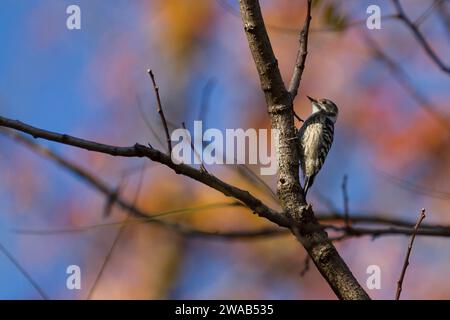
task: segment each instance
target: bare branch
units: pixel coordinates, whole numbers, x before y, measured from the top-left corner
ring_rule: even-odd
[[[201,157],[200,158],[200,154],[197,151],[194,145],[194,144],[190,138],[191,137],[186,137],[189,141],[191,148],[197,158],[200,162],[200,170],[204,172],[208,173],[208,172],[205,167]],[[182,126],[186,131],[187,129],[185,123],[186,122],[182,122]]]
[[[313,33],[337,32],[341,32],[349,30],[351,28],[359,26],[365,26],[367,22],[366,18],[362,19],[358,19],[346,22],[344,24],[337,26],[324,27],[312,28],[310,32]],[[387,15],[384,15],[380,16],[381,21],[383,21],[392,20],[397,18],[397,14],[391,14]],[[292,33],[295,30],[291,30]]]
[[[103,274],[106,267],[112,256],[113,252],[117,245],[121,237],[124,233],[127,226],[127,223],[130,218],[129,214],[124,221],[125,223],[121,225],[115,236],[113,241],[104,259],[100,269],[88,294],[86,299],[91,300],[94,293]],[[144,175],[146,163],[145,162],[142,166],[139,177],[137,189],[135,195],[133,202],[133,205],[136,206],[139,195],[143,182]]]
[[[257,174],[250,169],[247,165],[243,164],[238,164],[237,167],[237,172],[248,181],[258,187],[261,187],[277,204],[279,201],[277,195],[267,183]]]
[[[428,186],[420,185],[415,184],[410,181],[408,181],[390,174],[382,170],[377,169],[386,179],[395,184],[399,187],[408,191],[414,194],[419,194],[427,197],[444,200],[450,200],[450,192],[442,190],[435,189]]]
[[[6,248],[0,242],[0,250],[14,265],[27,280],[34,288],[44,300],[48,300],[49,298],[43,290],[34,280],[31,276],[22,266]]]
[[[348,238],[353,238],[365,236],[370,236],[375,239],[382,236],[407,235],[411,235],[415,232],[413,228],[390,227],[382,228],[371,228],[355,227],[351,226],[350,228],[345,227],[339,227],[335,225],[323,225],[324,229],[340,232]],[[430,226],[430,228],[422,228],[416,232],[416,236],[446,237],[450,237],[450,227]]]
[[[311,6],[312,0],[307,0],[307,10],[303,28],[300,33],[299,40],[300,43],[299,48],[297,55],[296,62],[292,78],[290,82],[289,88],[289,92],[293,100],[296,97],[300,83],[302,74],[305,67],[305,64],[308,51],[307,52],[308,41],[309,29],[311,18]]]
[[[304,120],[299,117],[294,110],[294,117],[300,122],[304,122]]]
[[[347,228],[350,227],[349,220],[349,203],[347,187],[347,183],[348,179],[347,175],[344,175],[342,185],[343,202],[344,206],[344,221],[345,225]]]
[[[224,194],[224,195],[233,197],[245,204],[250,209],[257,214],[283,227],[289,227],[291,223],[289,219],[268,207],[248,192],[231,185],[210,174],[203,172],[184,164],[176,164],[172,162],[171,157],[155,149],[138,144],[130,147],[121,147],[108,145],[82,139],[65,134],[61,134],[37,128],[26,124],[19,121],[6,118],[0,116],[0,126],[7,127],[26,133],[36,138],[42,138],[48,140],[53,141],[91,151],[98,152],[114,156],[131,157],[146,157],[154,161],[165,165],[175,171],[175,173],[185,175],[214,189]],[[118,202],[118,204],[138,217],[142,217],[142,213],[130,204],[123,201]],[[111,194],[111,191],[103,184],[98,184],[99,181],[89,181],[96,184],[104,192]],[[78,173],[83,176],[83,172]],[[91,177],[83,177],[89,179]]]
[[[252,171],[249,167],[244,164],[239,164],[233,168],[237,168],[238,174],[244,178],[249,182],[258,187],[262,187],[273,200],[278,203],[278,200],[277,196],[269,185],[265,181]],[[198,115],[197,118],[203,121],[204,125],[206,120],[206,116],[210,108],[210,97],[212,91],[216,85],[216,81],[213,79],[209,79],[204,87],[202,91],[202,97]],[[217,156],[219,157],[223,157],[223,154]],[[192,141],[191,143],[191,147],[193,150]],[[234,161],[236,163],[238,162],[235,158]]]
[[[418,106],[420,107],[436,120],[439,124],[447,130],[450,130],[450,120],[446,115],[439,111],[437,107],[433,104],[429,100],[426,96],[417,89],[415,87],[413,83],[408,76],[401,66],[397,63],[384,52],[382,50],[370,37],[366,37],[366,42],[373,51],[376,58],[380,59],[380,61],[384,62],[389,69],[393,76],[396,81],[403,87],[405,91],[409,93],[411,97],[415,100]]]
[[[45,236],[86,232],[102,228],[126,225],[133,225],[145,223],[157,223],[159,225],[175,231],[185,236],[213,239],[215,238],[229,240],[256,239],[271,236],[278,236],[287,235],[289,231],[287,229],[267,228],[255,230],[245,230],[222,232],[205,231],[194,229],[188,226],[179,224],[171,224],[159,219],[172,215],[179,214],[184,214],[217,208],[239,206],[239,204],[231,202],[232,203],[215,203],[189,208],[182,208],[154,214],[147,217],[137,220],[122,222],[114,222],[71,228],[44,230],[22,229],[13,229],[12,232],[24,235]],[[318,220],[325,222],[332,222],[338,224],[326,224],[315,226],[311,226],[311,231],[316,230],[329,230],[342,233],[340,240],[365,236],[377,237],[399,235],[405,236],[410,235],[414,232],[414,223],[409,222],[401,219],[385,218],[381,215],[377,214],[360,214],[350,219],[350,227],[337,225],[345,222],[344,217],[336,213],[318,213]],[[450,226],[446,225],[432,224],[422,224],[421,229],[417,231],[417,236],[450,237]],[[356,224],[379,225],[386,226],[377,228],[355,227]]]
[[[409,259],[414,241],[416,235],[421,223],[425,217],[425,209],[421,209],[421,213],[415,226],[414,229],[407,251],[404,262],[401,274],[397,284],[396,300],[399,300],[402,289],[402,286],[404,278],[407,268],[409,264]]]
[[[417,26],[407,17],[401,5],[399,0],[392,0],[397,12],[398,17],[411,31],[421,46],[436,65],[444,72],[450,74],[450,67],[445,64],[438,56],[431,47],[423,35],[419,30]]]
[[[121,183],[113,190],[112,194],[106,197],[106,200],[105,205],[103,211],[103,217],[107,218],[111,215],[114,205],[115,204],[118,197],[125,187],[126,185],[126,181],[121,181]]]
[[[439,8],[437,11],[445,29],[448,37],[450,38],[450,11],[445,1],[443,1],[438,3]]]
[[[140,100],[139,96],[136,96],[137,105],[142,118],[146,126],[150,132],[156,139],[162,148],[164,145],[159,136],[153,128],[142,106],[141,99]]]
[[[128,222],[125,224],[150,223],[154,223],[181,233],[188,236],[207,238],[216,238],[228,240],[239,239],[256,239],[263,238],[267,236],[275,236],[287,234],[288,230],[270,228],[257,230],[225,232],[212,232],[197,230],[190,227],[159,220],[159,218],[172,214],[183,213],[208,209],[220,206],[237,206],[241,203],[224,203],[208,205],[192,208],[173,210],[157,214],[142,211],[123,200],[118,193],[115,198],[115,200],[119,206],[137,216],[141,219],[138,221]],[[414,223],[404,220],[391,218],[392,214],[374,213],[359,213],[350,219],[351,224],[370,224],[391,226],[388,228],[371,229],[354,227],[349,230],[335,226],[329,227],[335,231],[347,232],[345,238],[364,236],[370,235],[374,237],[386,235],[411,235]],[[71,172],[105,195],[108,199],[114,192],[102,182],[91,174],[75,164],[65,159],[59,155],[27,138],[13,131],[2,129],[0,132],[24,144],[34,151],[56,162],[57,164]],[[103,227],[124,225],[123,221],[118,223],[109,223],[78,228],[54,230],[15,230],[16,233],[35,235],[51,235],[78,232],[82,232]],[[416,235],[423,236],[450,237],[450,226],[422,224],[420,229]],[[335,213],[319,213],[317,218],[321,221],[328,222],[332,221],[339,222],[344,221],[344,217],[336,212],[339,212],[332,207]],[[394,226],[403,228],[392,228]]]
[[[346,22],[341,25],[337,26],[332,26],[312,28],[310,30],[311,33],[343,32],[353,27],[364,25],[366,24],[367,19],[358,19],[351,21]],[[268,29],[274,32],[291,35],[298,36],[298,29],[286,26],[278,25],[277,24],[265,23]],[[239,17],[239,13],[228,1],[224,0],[217,0],[220,6],[233,16]],[[391,14],[389,15],[383,15],[379,18],[383,21],[390,20],[398,18],[396,14]]]
[[[303,191],[299,181],[299,171],[298,144],[295,139],[296,133],[291,95],[284,86],[264,23],[258,0],[240,0],[240,11],[247,39],[259,76],[261,87],[265,95],[266,102],[272,125],[279,133],[277,142],[278,168],[278,181],[277,188],[280,202],[286,216],[296,222],[291,228],[292,232],[305,248],[320,272],[337,296],[341,299],[370,299],[367,294],[357,281],[328,238],[327,234],[314,216],[311,206],[307,205],[303,195]]]
[[[304,265],[302,271],[301,269],[300,276],[303,277],[304,277],[307,272],[309,271],[310,267],[310,261],[311,259],[309,255],[307,254],[304,261]]]
[[[414,23],[417,27],[425,21],[433,12],[436,7],[443,3],[443,0],[434,0],[430,6],[414,21]]]
[[[171,141],[168,127],[166,119],[163,111],[160,97],[159,92],[159,88],[156,84],[155,78],[152,70],[148,68],[148,74],[149,74],[152,81],[153,86],[154,90],[157,100],[157,111],[160,116],[162,123],[164,127],[166,137],[168,148],[168,154],[170,155],[172,152],[172,145]]]
[[[210,104],[210,99],[213,89],[216,87],[217,83],[215,79],[213,78],[209,78],[202,91],[202,95],[201,100],[199,111],[197,118],[201,120],[205,123],[207,114],[209,110]]]

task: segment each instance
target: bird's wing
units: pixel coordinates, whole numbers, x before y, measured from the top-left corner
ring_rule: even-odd
[[[300,150],[300,162],[303,174],[307,176],[313,176],[319,171],[322,166],[333,141],[334,124],[324,115],[316,113],[310,116],[299,130]]]
[[[318,143],[320,137],[317,137],[315,134],[317,127],[321,122],[320,113],[315,113],[307,118],[299,130],[298,134],[300,145],[300,163],[303,175],[304,177],[306,174],[306,163],[305,158],[309,158],[311,156],[311,152],[318,149],[317,143]]]

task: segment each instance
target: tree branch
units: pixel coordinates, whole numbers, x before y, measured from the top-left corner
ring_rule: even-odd
[[[45,292],[43,290],[25,269],[4,246],[4,245],[0,243],[0,253],[1,251],[20,272],[34,288],[44,300],[49,300],[49,298]]]
[[[260,216],[264,217],[282,227],[289,227],[291,223],[289,219],[268,207],[248,192],[228,184],[212,175],[198,170],[185,164],[177,164],[173,163],[169,155],[164,154],[158,150],[138,144],[130,147],[121,147],[108,145],[82,139],[65,134],[61,134],[37,128],[26,124],[19,121],[6,118],[0,116],[0,126],[11,128],[28,134],[36,138],[42,138],[48,140],[53,141],[91,151],[98,152],[114,156],[131,157],[146,157],[154,161],[165,165],[175,171],[175,173],[185,175],[210,187],[222,193],[227,196],[234,197]],[[137,211],[135,207],[127,203],[118,201],[119,205],[137,216],[142,218],[141,212]],[[109,194],[113,192],[104,185],[98,183],[98,181],[90,181],[97,184],[101,189]]]
[[[27,146],[31,150],[48,158],[75,175],[103,194],[109,199],[114,196],[114,203],[118,204],[122,209],[126,210],[136,217],[141,219],[137,222],[131,222],[126,224],[137,223],[153,223],[188,236],[207,238],[228,240],[257,239],[272,236],[286,235],[289,231],[285,229],[267,228],[255,230],[250,230],[223,232],[213,232],[194,229],[189,226],[173,223],[158,219],[161,215],[143,211],[123,199],[117,191],[110,188],[99,179],[82,168],[34,141],[10,130],[2,129],[0,132],[13,139]],[[371,213],[360,213],[355,215],[349,220],[350,224],[364,224],[389,226],[386,228],[371,228],[353,227],[348,230],[334,225],[325,225],[325,228],[344,233],[346,238],[365,236],[370,236],[375,237],[387,235],[411,235],[413,231],[414,223],[406,220],[390,218],[391,214]],[[450,226],[435,224],[421,224],[421,229],[416,232],[418,236],[450,237]],[[78,228],[58,230],[14,230],[22,234],[45,235],[49,235],[62,233],[81,232],[88,230],[90,227],[84,228]],[[345,217],[337,213],[319,213],[317,217],[319,221],[328,222],[345,222]],[[121,225],[121,223],[111,223],[113,224],[96,225],[91,227],[114,226]],[[237,202],[227,204],[229,205],[243,205]],[[183,212],[183,209],[171,211],[172,212]],[[185,209],[186,213],[193,209]],[[212,207],[208,205],[202,208]]]
[[[91,300],[101,278],[105,270],[107,265],[111,259],[113,253],[119,241],[125,232],[130,217],[128,214],[124,220],[125,223],[120,226],[117,232],[114,237],[111,245],[105,256],[100,268],[93,283],[93,284],[88,293],[86,300]],[[141,168],[137,189],[133,201],[133,206],[136,206],[137,201],[143,184],[145,169],[145,163]]]
[[[367,19],[365,18],[345,22],[341,25],[337,26],[328,26],[315,28],[311,28],[310,31],[312,33],[320,33],[335,32],[337,33],[342,32],[354,27],[366,25]],[[266,23],[267,28],[272,31],[284,34],[293,35],[298,35],[298,29],[296,28],[274,24]],[[239,13],[228,1],[224,0],[217,0],[217,1],[221,7],[233,16],[240,17]],[[398,18],[396,14],[391,14],[389,15],[383,15],[379,18],[383,21],[390,20]]]
[[[156,84],[156,81],[152,70],[148,68],[148,73],[152,81],[153,86],[154,90],[157,100],[157,111],[160,116],[164,129],[166,137],[166,139],[168,147],[168,154],[170,155],[172,152],[172,145],[168,127],[167,123],[162,107],[162,105],[159,93],[159,88]]]
[[[421,213],[416,224],[414,228],[414,231],[411,237],[411,239],[408,247],[400,277],[397,283],[396,300],[399,300],[402,289],[403,280],[406,273],[407,268],[409,264],[409,259],[414,241],[416,235],[421,223],[425,217],[425,209],[422,209]]]
[[[70,172],[104,195],[108,200],[108,206],[112,206],[113,204],[117,204],[122,208],[136,217],[140,218],[140,222],[145,223],[153,223],[180,233],[186,236],[200,237],[205,238],[215,238],[228,240],[239,239],[256,239],[268,236],[275,236],[287,234],[288,230],[272,228],[244,231],[220,232],[212,232],[195,229],[191,227],[177,224],[158,219],[154,213],[143,211],[124,200],[118,192],[117,188],[113,189],[109,187],[96,176],[58,154],[15,131],[3,128],[0,128],[0,133],[26,146],[32,151],[49,159]],[[77,228],[73,229],[43,231],[17,230],[15,232],[40,235],[75,232],[85,231],[90,228]],[[231,202],[222,206],[244,206],[239,202]],[[190,209],[186,209],[185,212],[193,211]],[[177,212],[182,212],[182,210],[174,210]],[[107,226],[119,224],[107,224]],[[210,205],[202,207],[210,207]]]
[[[291,228],[293,233],[305,248],[320,272],[337,296],[341,299],[369,299],[368,295],[359,284],[328,238],[327,234],[320,225],[315,217],[311,206],[307,206],[299,180],[299,171],[298,142],[296,138],[292,100],[291,95],[284,86],[265,26],[258,0],[240,0],[240,8],[242,20],[249,45],[259,76],[261,87],[265,95],[266,102],[272,126],[278,132],[276,152],[278,157],[278,178],[277,189],[282,208],[286,216],[296,222]]]
[[[401,5],[399,0],[392,0],[397,12],[398,17],[412,32],[416,39],[428,55],[437,66],[444,72],[450,74],[450,67],[445,64],[438,56],[431,47],[416,25],[407,17]]]
[[[307,0],[307,10],[304,25],[300,33],[299,39],[300,43],[299,49],[297,55],[296,62],[292,78],[290,82],[289,88],[289,92],[293,100],[296,97],[300,83],[302,74],[304,69],[307,55],[307,49],[308,41],[309,29],[311,18],[311,6],[312,0]]]
[[[343,210],[345,226],[348,227],[346,228],[350,227],[349,220],[349,203],[348,192],[347,188],[348,176],[346,175],[344,175],[341,187],[342,189],[343,198],[343,202],[344,210]]]
[[[371,37],[366,36],[365,40],[370,49],[373,51],[374,57],[385,63],[394,78],[412,98],[416,101],[417,105],[425,111],[445,129],[450,131],[450,121],[447,115],[443,114],[422,92],[415,88],[415,86],[403,68],[384,52]]]

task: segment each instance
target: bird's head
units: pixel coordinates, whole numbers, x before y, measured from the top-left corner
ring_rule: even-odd
[[[324,113],[334,124],[336,122],[339,111],[338,108],[335,103],[328,99],[319,99],[317,100],[308,96],[307,96],[310,101],[311,101],[312,105],[312,113],[320,112]]]

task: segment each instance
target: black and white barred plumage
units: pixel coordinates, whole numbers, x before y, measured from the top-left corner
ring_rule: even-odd
[[[309,189],[312,185],[317,174],[322,167],[333,142],[334,132],[334,125],[337,119],[338,113],[338,108],[333,102],[327,99],[322,99],[316,100],[312,98],[308,97],[312,104],[312,113],[305,121],[299,130],[298,135],[300,146],[300,163],[304,178],[304,190],[305,198]]]

